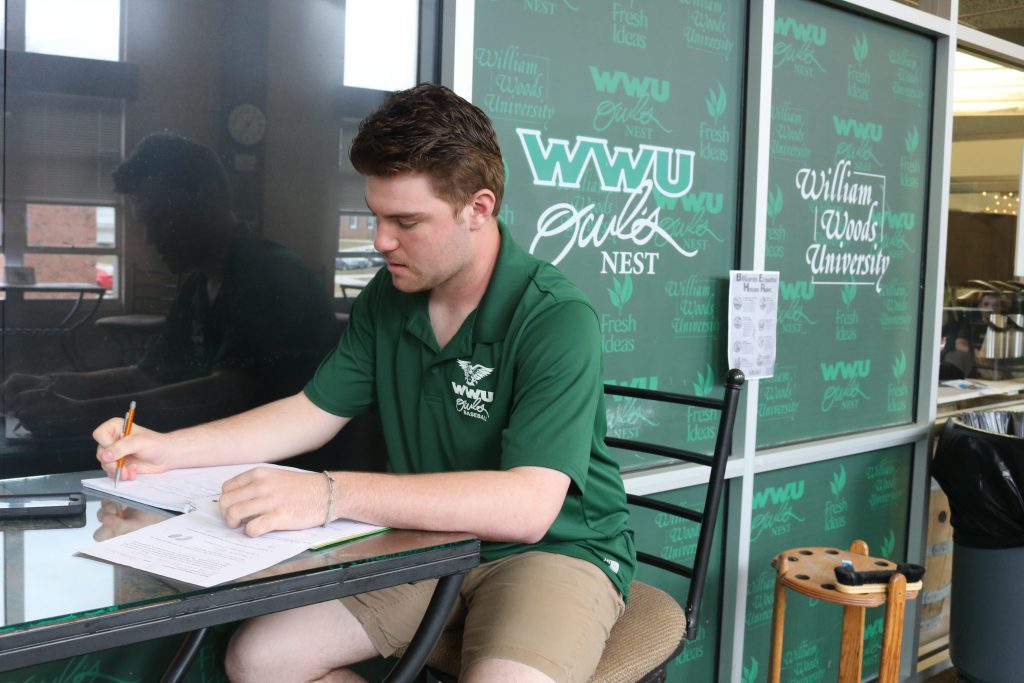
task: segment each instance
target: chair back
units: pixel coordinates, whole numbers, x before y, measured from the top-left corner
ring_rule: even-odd
[[[591,683],[651,683],[665,680],[665,667],[676,657],[687,641],[697,637],[699,614],[724,482],[725,466],[731,447],[731,438],[744,376],[740,370],[730,370],[727,375],[723,399],[717,399],[623,386],[604,385],[606,395],[709,409],[720,412],[713,453],[708,455],[642,440],[606,437],[605,442],[609,447],[653,454],[708,467],[710,471],[704,506],[700,511],[638,495],[627,494],[628,504],[670,514],[700,526],[693,565],[686,565],[643,552],[637,552],[638,560],[689,579],[685,608],[681,608],[678,599],[635,578],[631,584],[630,599],[624,612],[612,629]],[[435,678],[446,683],[456,680],[453,673],[459,671],[461,658],[461,631],[451,630],[443,633],[428,658],[428,669]]]
[[[724,482],[725,467],[731,448],[732,435],[740,391],[745,380],[742,370],[732,369],[727,373],[724,396],[720,399],[625,386],[605,385],[604,390],[606,395],[618,396],[715,410],[720,413],[713,452],[708,455],[680,448],[634,439],[606,437],[605,442],[609,447],[668,457],[677,460],[711,468],[703,510],[698,510],[665,502],[646,496],[627,494],[627,502],[632,505],[666,513],[699,525],[700,529],[693,564],[687,565],[640,551],[637,555],[639,561],[688,578],[690,582],[684,612],[686,619],[685,640],[692,640],[697,636],[698,618]]]
[[[154,270],[138,267],[133,267],[130,273],[130,279],[128,283],[128,295],[126,299],[126,310],[132,313],[140,314],[163,315],[167,313],[176,296],[180,278],[164,270]]]

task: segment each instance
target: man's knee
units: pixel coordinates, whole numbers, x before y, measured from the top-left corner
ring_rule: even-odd
[[[245,622],[237,629],[228,646],[225,661],[225,669],[230,680],[236,683],[253,683],[261,681],[304,680],[316,680],[335,670],[375,656],[376,652],[356,619],[337,601],[326,602],[255,618]]]
[[[251,633],[246,627],[250,624],[246,622],[241,625],[231,638],[226,652],[224,665],[226,673],[230,681],[237,683],[255,681],[254,673],[261,670],[260,662],[256,660],[261,652],[266,653],[266,649],[255,644]]]

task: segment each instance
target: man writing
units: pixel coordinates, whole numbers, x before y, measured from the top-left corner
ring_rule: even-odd
[[[119,441],[120,419],[110,420],[95,431],[100,462],[111,473],[118,457],[127,456],[126,477],[178,467],[277,460],[329,440],[351,417],[376,406],[383,420],[392,472],[383,474],[345,472],[299,473],[254,469],[226,483],[220,503],[227,522],[255,536],[276,529],[306,528],[340,516],[393,527],[470,532],[482,538],[482,565],[469,574],[448,627],[463,631],[462,681],[586,681],[594,671],[610,629],[620,613],[636,560],[622,482],[603,445],[605,422],[601,383],[601,336],[596,314],[580,292],[552,267],[525,254],[496,219],[503,192],[504,169],[496,136],[485,113],[441,86],[423,85],[396,94],[363,122],[349,154],[356,169],[366,177],[366,203],[377,218],[376,246],[388,263],[354,303],[347,332],[302,393],[208,425],[162,435],[139,427]],[[240,627],[228,651],[227,669],[233,680],[359,680],[344,667],[371,657],[399,652],[410,642],[434,585],[425,581],[253,619]]]

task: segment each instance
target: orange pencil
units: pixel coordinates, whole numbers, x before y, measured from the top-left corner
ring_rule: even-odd
[[[122,433],[122,438],[129,435],[133,424],[136,405],[136,401],[131,401],[129,408],[125,416]],[[118,485],[121,477],[121,473],[124,465],[124,457],[118,459],[115,474],[115,489]]]

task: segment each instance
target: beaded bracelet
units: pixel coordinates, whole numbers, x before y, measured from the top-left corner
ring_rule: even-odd
[[[334,482],[332,475],[326,470],[323,473],[327,480],[328,488],[328,499],[327,510],[325,520],[322,526],[326,528],[333,519]]]

